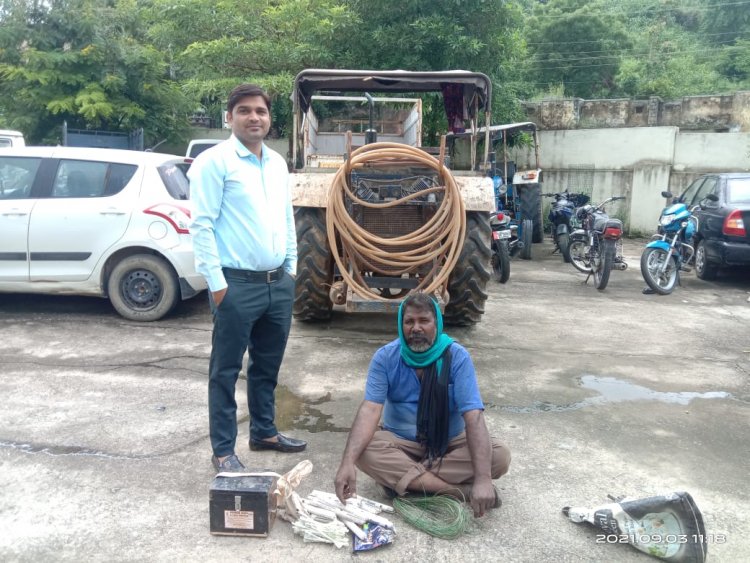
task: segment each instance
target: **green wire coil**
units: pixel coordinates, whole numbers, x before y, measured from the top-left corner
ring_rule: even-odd
[[[438,538],[447,539],[454,539],[459,537],[471,528],[473,521],[473,515],[466,505],[455,498],[443,495],[434,495],[432,496],[421,496],[395,497],[392,502],[394,509],[406,522],[418,529]]]

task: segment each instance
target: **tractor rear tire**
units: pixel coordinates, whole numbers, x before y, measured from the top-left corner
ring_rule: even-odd
[[[539,243],[543,242],[544,233],[543,228],[541,186],[538,184],[528,184],[519,186],[520,208],[522,219],[528,219],[533,222],[532,239],[532,243]]]
[[[484,306],[487,298],[486,287],[491,275],[491,230],[488,213],[480,212],[467,212],[466,238],[458,260],[449,280],[448,289],[450,296],[450,302],[445,306],[444,320],[445,324],[457,326],[470,326],[479,322],[484,312]]]
[[[301,207],[295,210],[295,220],[297,236],[298,263],[293,308],[293,318],[303,321],[318,321],[330,319],[333,305],[329,293],[333,278],[333,259],[327,238],[325,209]]]

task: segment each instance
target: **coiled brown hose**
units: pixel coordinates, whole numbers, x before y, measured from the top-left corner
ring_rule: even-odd
[[[359,296],[369,300],[388,301],[394,299],[380,295],[367,286],[362,273],[368,271],[393,276],[416,272],[426,266],[430,266],[429,274],[423,277],[414,291],[445,293],[449,276],[455,266],[464,243],[466,224],[465,207],[455,180],[449,170],[436,158],[417,148],[395,143],[380,142],[366,145],[352,152],[347,162],[339,168],[329,189],[326,219],[328,241],[342,277],[352,290]],[[437,170],[441,185],[416,192],[394,201],[375,203],[363,200],[354,195],[348,183],[352,170],[385,166],[417,164]],[[385,209],[401,205],[413,199],[437,192],[443,192],[443,199],[434,216],[412,233],[392,238],[382,238],[366,230],[356,223],[346,209],[346,198],[364,207]],[[409,250],[402,250],[405,245],[415,247]],[[342,252],[338,252],[340,239]],[[388,266],[386,272],[382,265]]]

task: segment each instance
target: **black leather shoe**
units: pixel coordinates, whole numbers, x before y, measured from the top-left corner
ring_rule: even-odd
[[[232,454],[223,461],[221,463],[216,456],[212,456],[212,463],[217,472],[247,472],[246,468],[239,460],[236,455]]]
[[[299,452],[305,450],[307,443],[304,441],[288,437],[280,433],[277,434],[278,440],[277,442],[273,442],[266,440],[256,440],[251,438],[249,445],[250,449],[254,451],[265,450],[273,450],[286,453],[293,452]]]

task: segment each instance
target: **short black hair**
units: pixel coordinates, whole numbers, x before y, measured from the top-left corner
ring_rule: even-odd
[[[404,301],[403,306],[403,311],[405,312],[407,308],[412,308],[424,312],[432,313],[433,319],[437,320],[436,311],[436,302],[431,296],[426,293],[420,291],[420,292],[410,294]]]
[[[251,96],[257,96],[263,98],[264,102],[270,114],[271,110],[271,100],[268,94],[260,87],[254,84],[246,84],[248,83],[238,85],[230,92],[227,104],[227,110],[230,114],[239,101],[243,98]]]

